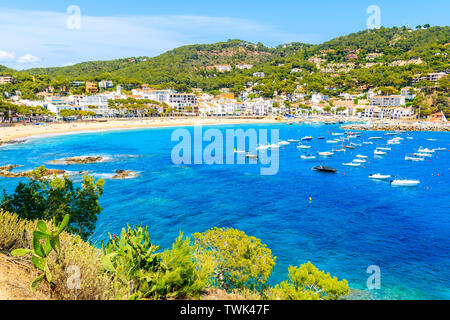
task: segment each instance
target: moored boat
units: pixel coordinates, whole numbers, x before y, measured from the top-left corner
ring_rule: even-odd
[[[382,180],[386,180],[391,178],[391,175],[384,175],[377,173],[379,174],[373,174],[369,175],[370,180],[371,179]]]
[[[313,167],[312,170],[317,171],[329,173],[335,173],[339,170],[330,167],[324,166],[315,166],[317,167]]]
[[[391,185],[394,186],[416,186],[420,184],[420,181],[416,180],[393,180],[392,182],[391,180]]]

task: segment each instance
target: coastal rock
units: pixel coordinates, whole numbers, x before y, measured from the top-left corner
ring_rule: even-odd
[[[115,174],[112,178],[113,179],[128,179],[137,177],[138,175],[136,172],[132,171],[121,170],[117,170]]]
[[[7,145],[22,144],[26,142],[26,140],[12,140],[8,141],[0,141],[0,146],[3,145]]]
[[[0,167],[0,171],[10,171],[18,167],[21,167],[21,165],[15,165],[7,164],[9,165],[1,166]]]
[[[19,172],[15,173],[8,170],[0,170],[0,177],[13,178],[33,178],[33,171],[29,171]],[[64,174],[67,173],[63,170],[53,169],[45,169],[47,170],[43,173],[45,177]]]
[[[61,160],[56,160],[50,162],[52,163],[56,163],[73,164],[87,164],[103,162],[104,158],[100,156],[80,156],[76,157],[72,157]]]

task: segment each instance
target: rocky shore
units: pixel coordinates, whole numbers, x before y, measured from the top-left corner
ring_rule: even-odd
[[[139,174],[133,171],[128,170],[117,170],[115,174],[112,178],[113,179],[125,179],[136,178],[138,175]]]
[[[75,164],[87,164],[103,162],[106,159],[100,156],[78,156],[76,157],[72,157],[60,160],[55,160],[50,163],[57,164],[64,164],[68,165]]]
[[[450,132],[450,125],[446,124],[416,123],[395,123],[389,124],[383,123],[365,124],[358,123],[354,124],[346,125],[341,126],[341,129],[346,130],[371,131],[405,131],[409,132],[416,131],[443,132]]]
[[[0,177],[15,178],[33,178],[34,174],[34,170],[19,172],[12,172],[10,171],[18,167],[22,167],[19,165],[12,165],[11,164],[4,166],[0,167]],[[46,169],[42,172],[45,177],[56,175],[64,174],[67,173],[63,170],[53,169]]]

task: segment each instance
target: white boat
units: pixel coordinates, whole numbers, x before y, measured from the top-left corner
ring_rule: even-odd
[[[281,147],[279,145],[275,144],[271,144],[267,147],[270,149],[278,149]]]
[[[336,144],[340,142],[341,141],[333,140],[327,140],[326,143],[332,144]]]
[[[408,140],[413,140],[415,138],[411,137],[407,137]]]
[[[405,160],[408,161],[412,161],[417,162],[424,161],[424,158],[416,157],[405,156]]]
[[[370,137],[367,139],[372,140],[379,140],[383,138],[381,137]]]
[[[332,133],[333,136],[342,136],[345,134],[343,133]]]
[[[246,154],[246,151],[242,151],[240,150],[234,149],[234,153],[239,154]]]
[[[363,144],[368,145],[373,145],[373,142],[368,142],[364,141]]]
[[[262,145],[256,148],[258,150],[266,150],[270,147],[267,145]]]
[[[390,140],[386,143],[389,145],[399,145],[401,144],[400,141],[396,140]]]
[[[368,156],[361,155],[357,155],[356,157],[362,159],[368,159]]]
[[[374,153],[376,155],[386,155],[386,152],[378,150],[375,150]]]
[[[371,174],[369,177],[370,179],[383,180],[391,179],[391,175],[384,175],[377,173],[379,174]]]
[[[420,184],[420,181],[416,180],[393,180],[391,183],[392,186],[416,186]]]
[[[346,149],[342,147],[340,149],[334,148],[333,148],[332,152],[346,152]]]
[[[417,157],[421,157],[422,158],[427,157],[431,158],[432,156],[432,154],[426,153],[413,153],[413,156]]]
[[[393,148],[385,147],[378,147],[377,150],[386,151],[391,151],[392,149]]]
[[[321,156],[330,157],[328,156],[332,156],[335,154],[332,152],[319,152],[317,153]]]
[[[352,161],[355,163],[364,163],[368,162],[364,159],[356,159]]]
[[[426,148],[425,149],[422,147],[420,147],[418,151],[420,153],[433,153],[436,151]]]
[[[434,151],[445,151],[448,149],[446,148],[438,148],[434,149]]]
[[[360,167],[361,165],[361,163],[356,163],[350,162],[352,163],[343,163],[344,166],[355,167]]]
[[[309,137],[305,137],[300,140],[304,141],[309,141],[313,140],[313,137],[311,136],[307,136]]]
[[[310,149],[311,147],[312,146],[300,145],[296,147],[299,149]]]
[[[437,139],[435,139],[429,138],[431,139],[427,139],[427,141],[437,141]]]
[[[290,142],[300,142],[300,140],[290,139],[286,141]]]
[[[362,147],[362,144],[350,143],[351,146]]]
[[[277,144],[280,146],[285,146],[290,145],[290,142],[284,141],[282,141]]]
[[[303,160],[312,160],[316,159],[316,157],[311,155],[305,156],[306,155],[302,155],[301,158]]]

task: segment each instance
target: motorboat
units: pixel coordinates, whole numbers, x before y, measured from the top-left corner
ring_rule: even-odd
[[[343,133],[332,133],[333,136],[342,136],[345,134]]]
[[[332,152],[319,152],[317,153],[321,156],[327,157],[332,156],[335,154]]]
[[[364,159],[356,159],[352,161],[355,163],[365,163],[368,161]]]
[[[424,161],[424,158],[416,157],[405,156],[405,160],[408,161],[413,161],[415,162]]]
[[[286,141],[282,141],[277,144],[280,146],[285,146],[290,145],[290,142]]]
[[[300,142],[300,140],[290,139],[286,141],[290,142]]]
[[[356,163],[353,162],[349,163],[343,163],[344,166],[355,167],[360,167],[361,165],[361,163]]]
[[[427,141],[437,141],[437,139],[429,138],[431,139],[427,139]]]
[[[307,137],[305,137],[300,140],[304,141],[309,141],[313,140],[313,137],[309,136]]]
[[[420,153],[433,153],[436,151],[426,148],[425,149],[422,147],[420,147],[418,151]]]
[[[347,149],[357,149],[355,148],[357,147],[348,145],[344,147]]]
[[[445,151],[448,149],[446,148],[437,148],[432,150],[436,151]]]
[[[401,144],[400,141],[396,140],[390,140],[386,143],[389,145],[399,145]]]
[[[246,154],[246,158],[254,159],[258,159],[260,157],[258,155],[248,154]]]
[[[271,144],[267,147],[270,149],[278,149],[281,147],[277,144]]]
[[[269,145],[262,145],[260,146],[259,146],[255,149],[260,150],[267,150],[269,147]]]
[[[246,151],[242,151],[240,150],[234,149],[234,153],[237,154],[246,154]]]
[[[379,140],[383,138],[381,137],[370,137],[367,139],[372,140]]]
[[[332,151],[335,152],[346,152],[346,149],[344,148],[339,148],[341,149],[335,148],[334,147]]]
[[[336,144],[340,142],[341,141],[333,140],[327,140],[326,143],[332,144]]]
[[[413,153],[413,156],[418,157],[424,158],[425,157],[431,158],[432,156],[432,154],[426,153]]]
[[[386,155],[386,152],[378,150],[375,150],[374,153],[376,155]]]
[[[386,151],[390,151],[393,149],[389,147],[378,147],[377,150]]]
[[[298,145],[297,148],[300,149],[310,149],[311,147],[312,146],[302,145]]]
[[[379,174],[373,174],[369,175],[370,180],[371,179],[382,180],[386,180],[391,179],[391,175],[384,175],[377,173]]]
[[[366,145],[373,145],[373,142],[367,141],[369,142],[364,141],[363,144]]]
[[[316,139],[320,140],[324,140],[326,138],[324,137],[319,137]]]
[[[316,156],[310,155],[302,155],[301,158],[303,160],[312,160],[316,159]]]
[[[329,173],[335,173],[339,170],[330,167],[324,166],[315,166],[317,167],[313,167],[312,170],[317,171]]]
[[[368,156],[361,155],[357,155],[356,157],[362,159],[368,159]]]
[[[391,185],[394,186],[406,186],[410,187],[419,185],[421,182],[417,180],[393,180],[392,182],[391,180]]]

